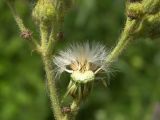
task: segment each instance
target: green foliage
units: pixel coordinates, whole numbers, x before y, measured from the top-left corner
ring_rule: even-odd
[[[77,117],[77,120],[144,120],[152,120],[155,106],[160,100],[160,90],[159,86],[160,82],[160,49],[159,40],[153,40],[145,38],[147,39],[139,39],[132,41],[132,42],[120,58],[115,64],[112,71],[113,75],[110,76],[110,81],[107,88],[103,87],[100,82],[97,82],[92,93],[86,102],[82,107]],[[51,115],[48,104],[47,97],[47,92],[45,87],[44,72],[42,72],[41,60],[35,53],[30,51],[25,41],[20,38],[18,29],[9,10],[5,4],[1,1],[0,6],[1,16],[0,21],[1,25],[0,30],[0,120],[47,120]],[[65,41],[59,41],[59,45],[63,44],[65,46],[67,42],[72,42],[84,40],[94,40],[101,41],[107,45],[109,49],[113,48],[120,33],[123,29],[122,27],[125,21],[124,5],[124,1],[94,0],[79,0],[76,7],[65,17],[64,32]],[[19,12],[27,24],[33,29],[33,22],[29,19],[31,18],[30,9],[33,3],[30,2],[29,6],[26,5],[23,0],[17,5]],[[34,29],[34,34],[39,34]],[[61,92],[63,90],[57,89]]]

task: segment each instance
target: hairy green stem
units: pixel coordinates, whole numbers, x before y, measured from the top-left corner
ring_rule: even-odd
[[[42,57],[44,64],[47,80],[47,84],[49,91],[50,101],[51,99],[52,110],[56,120],[62,120],[63,114],[62,114],[60,105],[57,92],[56,89],[56,85],[54,77],[53,69],[52,60],[52,55],[48,52],[47,48],[48,49],[47,45],[48,43],[48,33],[47,26],[44,25],[46,24],[41,23],[40,26],[41,42],[41,51]]]
[[[47,50],[47,46],[48,33],[47,26],[42,22],[40,25],[41,41],[41,46],[37,44],[33,37],[30,38],[33,40],[33,44],[35,44],[37,48],[38,45],[38,49],[41,54],[43,60],[46,73],[48,89],[49,89],[49,93],[52,107],[54,115],[56,120],[62,120],[63,115],[61,111],[60,103],[59,102],[55,84],[53,71],[52,64],[52,60],[51,55]],[[10,1],[6,1],[8,5],[11,10],[12,14],[13,15],[16,22],[21,32],[26,31],[24,30],[28,30],[23,23],[23,21],[16,12],[16,11],[13,6],[11,2],[10,4]]]
[[[12,14],[14,18],[16,23],[17,23],[18,27],[19,28],[21,33],[26,32],[30,32],[29,29],[26,28],[23,22],[23,21],[18,14],[15,9],[13,5],[14,4],[10,2],[12,1],[7,0],[5,1],[10,9]],[[33,36],[29,36],[28,39],[32,42],[29,42],[30,45],[34,47],[34,49],[36,49],[39,53],[40,46],[37,42]]]
[[[47,27],[44,23],[40,23],[40,29],[41,41],[41,45],[42,53],[45,54],[46,54],[47,45],[48,43],[47,44],[48,40],[48,32]]]
[[[107,57],[106,59],[106,63],[110,63],[114,61],[121,53],[131,39],[133,39],[133,35],[132,37],[131,35],[134,30],[135,25],[136,27],[137,21],[133,20],[132,21],[128,20],[127,20],[124,30],[122,33],[120,38],[116,46],[112,51]]]
[[[12,14],[21,32],[22,31],[26,30],[26,29],[24,25],[22,20],[17,13],[13,5],[12,6],[13,2],[12,4],[10,0],[6,0],[6,2],[11,11]]]
[[[62,114],[60,105],[56,89],[56,86],[53,74],[52,59],[48,56],[42,56],[45,68],[47,80],[47,85],[49,90],[49,94],[51,102],[53,113],[55,117],[56,120],[62,120],[63,114]]]
[[[106,58],[106,64],[110,65],[110,64],[116,60],[121,53],[126,47],[129,41],[133,39],[133,35],[132,35],[135,29],[135,28],[139,22],[135,20],[129,20],[127,19],[124,30],[123,31],[121,34],[120,38],[118,42],[115,47],[111,52]],[[96,74],[105,66],[103,66],[101,67],[95,71],[95,75]]]

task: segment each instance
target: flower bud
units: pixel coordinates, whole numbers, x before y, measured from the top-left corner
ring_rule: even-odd
[[[143,0],[144,10],[145,13],[154,14],[158,12],[159,10],[160,12],[160,0]]]
[[[143,19],[140,25],[139,24],[139,28],[135,31],[137,32],[139,37],[148,38],[154,39],[159,37],[160,36],[159,32],[160,34],[160,21],[159,16],[160,18],[160,11],[159,13],[153,14],[149,14],[143,18]]]
[[[46,23],[50,23],[53,19],[55,15],[55,7],[52,2],[51,0],[38,0],[37,4],[36,4],[34,9],[33,10],[32,15],[36,22],[38,23],[42,22]]]
[[[143,14],[143,7],[141,3],[132,3],[128,6],[127,15],[128,17],[132,19],[136,19],[140,18]]]
[[[160,18],[159,20],[160,16],[160,12],[157,13],[153,15],[149,15],[147,16],[147,20],[150,25],[149,36],[147,37],[150,37],[152,39],[158,38],[160,35]]]

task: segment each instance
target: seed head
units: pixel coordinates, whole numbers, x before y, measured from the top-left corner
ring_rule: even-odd
[[[106,70],[105,65],[104,63],[107,55],[106,48],[105,46],[100,44],[101,43],[92,43],[86,42],[88,43],[74,44],[70,45],[68,49],[59,52],[59,55],[55,56],[53,60],[54,63],[57,67],[57,74],[59,75],[63,72],[65,71],[73,74],[72,76],[78,75],[82,78],[84,79],[83,74],[87,75],[87,77],[89,77],[89,73],[92,74],[94,74],[95,71],[100,68],[105,71]],[[80,80],[78,81],[84,81],[82,80],[78,79]],[[89,71],[91,72],[88,72]]]
[[[95,79],[97,71],[102,70],[107,71],[107,68],[105,64],[105,61],[107,54],[105,46],[98,43],[92,43],[86,42],[88,43],[74,44],[70,45],[69,48],[63,51],[60,51],[59,55],[55,56],[53,60],[54,63],[57,67],[56,72],[57,70],[57,75],[61,75],[61,73],[66,72],[70,73],[71,75],[71,79],[68,86],[67,91],[65,96],[69,94],[70,95],[74,98],[78,99],[79,100],[85,99],[89,94],[92,88],[93,84],[93,82]]]

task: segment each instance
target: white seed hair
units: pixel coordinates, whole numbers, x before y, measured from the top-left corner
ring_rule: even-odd
[[[92,42],[92,43],[87,42],[85,43],[80,43],[72,44],[65,50],[60,51],[58,55],[53,57],[53,62],[56,66],[55,72],[56,70],[56,76],[59,75],[65,71],[72,74],[73,70],[67,69],[67,66],[71,65],[73,63],[79,63],[79,61],[85,60],[89,63],[93,64],[93,65],[97,66],[97,69],[99,69],[99,68],[105,71],[107,70],[107,68],[105,64],[106,57],[108,54],[105,46],[101,44],[96,42]],[[78,64],[76,64],[77,66],[75,67],[79,68]]]

